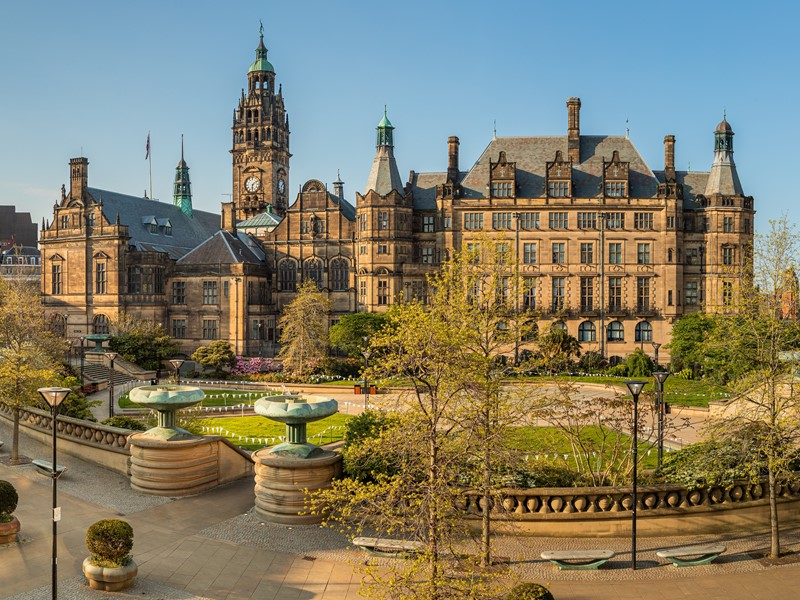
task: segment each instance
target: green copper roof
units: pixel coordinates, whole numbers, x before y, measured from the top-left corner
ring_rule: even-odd
[[[385,106],[384,114],[383,118],[381,120],[378,125],[378,128],[389,127],[393,127],[387,116],[387,110]]]
[[[256,59],[250,66],[248,72],[257,72],[261,71],[274,72],[274,68],[271,63],[267,59],[267,50],[263,41],[263,26],[262,28],[262,32],[260,36],[260,42],[258,47],[256,50]]]

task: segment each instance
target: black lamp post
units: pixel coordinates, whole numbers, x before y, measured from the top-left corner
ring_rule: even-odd
[[[670,374],[667,372],[653,372],[656,383],[656,406],[658,418],[657,427],[657,441],[658,469],[662,467],[664,444],[664,416],[665,412],[664,395],[664,384]]]
[[[84,346],[85,336],[80,336],[80,367],[79,378],[81,389],[83,391],[84,379]]]
[[[180,384],[180,369],[182,365],[186,362],[182,359],[172,359],[169,361],[175,370],[176,385]]]
[[[632,569],[636,571],[636,528],[637,512],[638,456],[638,400],[639,396],[647,382],[639,380],[626,381],[626,385],[633,397],[634,403],[633,442],[633,449],[632,453],[633,463],[632,507]]]
[[[112,418],[114,415],[113,402],[114,404],[113,391],[114,386],[113,382],[114,362],[118,355],[118,353],[114,352],[106,352],[105,356],[110,362],[109,378],[108,382],[109,396],[109,418]]]
[[[57,505],[57,480],[60,475],[57,466],[57,417],[60,405],[71,392],[68,388],[41,388],[37,390],[51,408],[52,422],[52,467],[51,471],[52,481],[52,528],[51,591],[53,600],[57,599],[57,524],[61,517],[60,509]]]
[[[369,388],[366,374],[368,367],[368,361],[371,354],[371,350],[365,349],[362,353],[364,357],[364,386],[365,402],[364,409],[367,410],[369,403]]]
[[[651,344],[654,350],[654,362],[657,369],[659,364],[658,357],[658,352],[661,345],[660,343],[655,342],[651,342]]]

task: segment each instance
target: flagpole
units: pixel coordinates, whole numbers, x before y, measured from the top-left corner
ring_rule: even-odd
[[[149,171],[149,187],[150,199],[153,200],[152,183],[152,152],[150,149],[149,140],[150,142],[150,132],[148,132],[148,149]]]

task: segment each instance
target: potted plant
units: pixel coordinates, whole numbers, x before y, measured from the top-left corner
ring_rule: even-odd
[[[6,544],[15,542],[20,528],[20,521],[13,515],[18,503],[18,495],[13,485],[9,482],[4,480],[0,480],[0,544]]]
[[[535,583],[527,582],[516,585],[506,596],[506,600],[555,600],[552,594],[545,586]]]
[[[92,524],[87,531],[86,545],[92,555],[83,561],[83,571],[91,588],[104,591],[118,591],[129,588],[138,572],[138,567],[130,555],[133,544],[133,529],[127,522],[117,519],[105,519]]]

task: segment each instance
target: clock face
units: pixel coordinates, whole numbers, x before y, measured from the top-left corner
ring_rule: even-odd
[[[278,190],[280,194],[283,194],[285,191],[285,183],[283,179],[279,179],[278,184]]]
[[[258,178],[252,176],[247,178],[245,182],[245,187],[247,191],[251,192],[255,192],[259,190],[260,186],[260,182]]]

